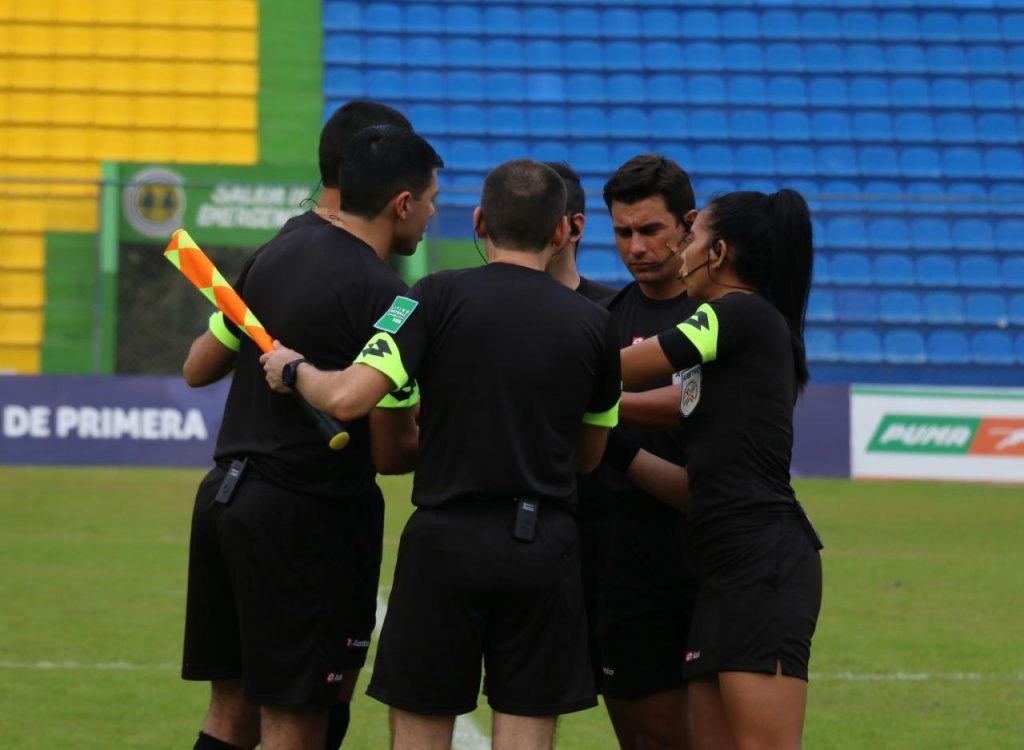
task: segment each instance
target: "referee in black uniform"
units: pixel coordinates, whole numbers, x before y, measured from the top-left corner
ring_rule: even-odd
[[[362,414],[383,393],[417,376],[423,395],[419,462],[412,495],[417,508],[403,533],[390,603],[368,693],[390,705],[394,748],[449,748],[455,716],[475,709],[483,659],[488,701],[495,711],[494,744],[540,749],[550,747],[556,715],[596,705],[587,654],[576,526],[571,513],[575,504],[575,469],[592,470],[603,451],[607,428],[615,424],[619,393],[617,351],[607,313],[542,272],[552,253],[566,242],[565,187],[557,174],[540,163],[524,160],[504,164],[489,173],[475,218],[477,234],[485,239],[490,265],[428,276],[392,304],[354,366],[340,373],[299,365],[297,387],[311,403],[344,419]],[[272,387],[282,388],[282,370],[299,355],[284,348],[262,358]]]
[[[802,334],[813,265],[812,223],[805,200],[793,190],[774,193],[740,192],[719,196],[698,215],[683,254],[683,278],[689,295],[702,303],[693,315],[652,339],[622,350],[623,380],[629,388],[682,369],[695,373],[683,386],[680,408],[687,424],[687,470],[630,447],[625,437],[611,441],[607,457],[646,489],[669,501],[688,495],[691,537],[699,565],[700,585],[684,663],[695,734],[704,747],[799,748],[805,715],[810,645],[822,598],[821,542],[796,499],[790,481],[794,403],[809,377]]]
[[[374,491],[374,465],[409,471],[415,455],[415,430],[409,409],[373,410],[370,419],[350,422],[351,444],[335,454],[295,403],[267,389],[257,364],[259,350],[248,339],[242,341],[215,454],[217,464],[200,486],[193,515],[183,677],[213,682],[213,704],[196,748],[323,746],[328,708],[336,701],[343,674],[366,645],[355,633],[366,625],[353,610],[354,587],[358,586],[358,546],[350,542],[355,503]],[[405,286],[386,262],[392,253],[412,254],[434,209],[440,160],[430,145],[408,130],[385,126],[361,131],[344,151],[338,182],[346,205],[333,223],[285,232],[258,253],[238,289],[267,328],[301,342],[312,360],[326,367],[343,367],[355,359],[380,313]],[[252,722],[250,704],[261,708],[257,723]]]

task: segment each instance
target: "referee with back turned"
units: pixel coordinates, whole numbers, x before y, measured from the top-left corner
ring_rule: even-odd
[[[475,709],[483,660],[488,701],[494,711],[493,746],[541,750],[550,748],[557,715],[596,705],[586,643],[577,529],[573,517],[576,469],[590,471],[601,457],[609,427],[615,425],[619,395],[617,344],[606,312],[543,273],[551,255],[566,241],[565,188],[560,176],[540,163],[522,159],[501,165],[488,175],[474,220],[478,236],[485,240],[490,265],[429,275],[396,300],[351,368],[329,373],[305,364],[297,365],[295,386],[312,404],[344,420],[364,414],[380,396],[415,376],[423,393],[419,460],[413,492],[416,509],[403,532],[390,603],[368,693],[390,706],[394,749],[449,749],[455,716]],[[271,387],[287,391],[281,372],[301,355],[283,348],[261,358]]]

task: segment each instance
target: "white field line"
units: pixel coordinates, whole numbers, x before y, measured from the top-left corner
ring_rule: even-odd
[[[457,716],[454,731],[452,750],[488,750],[491,746],[490,740],[480,730],[469,715]],[[387,611],[387,603],[384,595],[385,591],[382,587],[378,592],[377,599],[377,609],[376,613],[377,627],[374,634],[377,637]],[[364,668],[364,672],[370,672],[371,668]]]

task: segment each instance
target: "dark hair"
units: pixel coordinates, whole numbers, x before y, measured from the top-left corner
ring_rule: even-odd
[[[506,249],[542,251],[566,214],[566,187],[562,178],[551,168],[537,161],[521,159],[507,162],[493,169],[485,179],[481,201],[481,210],[488,234],[494,244]]]
[[[333,188],[338,186],[337,181],[342,151],[357,133],[367,127],[378,125],[388,125],[413,130],[410,122],[400,111],[381,103],[369,100],[352,100],[337,109],[325,123],[321,132],[319,144],[319,164],[321,179],[324,186]]]
[[[434,170],[444,166],[443,161],[428,142],[408,129],[385,125],[364,129],[354,136],[341,152],[341,161],[338,177],[338,185],[343,195],[343,212],[369,219],[376,218],[390,201],[399,193],[408,191],[418,198],[431,184]]]
[[[566,189],[566,215],[570,216],[577,213],[585,213],[586,204],[584,191],[581,184],[581,179],[575,170],[565,161],[542,162],[552,169],[563,179]]]
[[[809,377],[803,340],[805,316],[813,269],[813,234],[810,213],[806,202],[800,193],[790,189],[783,189],[770,195],[755,191],[734,192],[717,197],[709,204],[710,214],[708,225],[714,237],[723,240],[732,248],[736,272],[742,281],[752,286],[781,312],[788,324],[791,333],[797,382],[802,389]]]
[[[606,205],[610,211],[613,202],[633,204],[658,194],[662,197],[669,212],[681,223],[686,223],[685,215],[696,207],[695,198],[689,175],[674,161],[664,156],[651,154],[642,154],[631,159],[617,169],[605,184],[603,194]]]

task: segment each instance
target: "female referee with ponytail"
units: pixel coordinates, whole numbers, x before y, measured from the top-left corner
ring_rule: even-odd
[[[804,199],[793,190],[774,193],[740,192],[720,196],[700,213],[686,241],[681,274],[689,296],[702,303],[692,317],[656,337],[622,350],[622,377],[627,390],[683,370],[683,394],[680,407],[688,440],[688,467],[681,469],[616,439],[605,456],[628,470],[628,476],[653,494],[679,505],[686,502],[700,574],[700,586],[684,664],[697,748],[800,748],[806,702],[809,652],[821,601],[820,541],[795,498],[789,477],[794,403],[808,376],[802,335],[813,262],[811,219]]]

